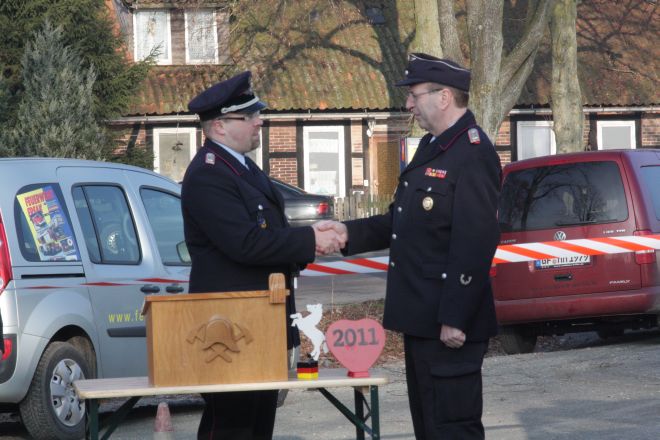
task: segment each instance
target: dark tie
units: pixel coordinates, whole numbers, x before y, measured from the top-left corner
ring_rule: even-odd
[[[246,157],[246,163],[250,172],[254,177],[259,187],[267,196],[272,197],[272,194],[268,180],[268,178],[265,174],[250,158]]]

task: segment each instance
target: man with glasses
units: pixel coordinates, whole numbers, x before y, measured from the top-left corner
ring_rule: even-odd
[[[420,126],[429,132],[422,138],[413,160],[401,173],[394,199],[387,214],[344,223],[326,222],[319,228],[336,230],[348,242],[343,251],[346,255],[390,247],[390,257],[383,324],[385,328],[403,333],[408,391],[415,435],[418,440],[483,439],[481,369],[489,338],[496,334],[497,328],[489,272],[499,238],[497,208],[501,171],[500,160],[490,140],[477,124],[471,111],[467,107],[471,72],[452,61],[417,53],[410,55],[405,79],[395,85],[409,87],[406,106]]]
[[[185,238],[192,261],[189,289],[190,293],[266,290],[270,273],[283,273],[291,293],[287,298],[286,313],[287,344],[289,349],[300,344],[298,332],[291,324],[290,316],[295,310],[292,279],[304,265],[314,260],[316,251],[326,253],[337,251],[341,245],[334,231],[318,231],[311,227],[289,228],[284,212],[284,201],[269,179],[246,154],[260,145],[259,135],[262,123],[259,112],[267,106],[252,92],[250,83],[251,73],[247,71],[204,90],[188,104],[190,111],[198,114],[206,140],[188,167],[182,183],[182,204]],[[198,430],[198,439],[262,440],[272,438],[278,391],[203,394],[206,404]]]

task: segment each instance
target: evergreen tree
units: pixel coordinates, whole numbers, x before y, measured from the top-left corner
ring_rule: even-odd
[[[85,67],[94,66],[97,75],[94,87],[95,105],[91,108],[97,121],[121,115],[135,97],[148,71],[151,61],[131,63],[126,56],[125,43],[114,29],[105,0],[0,0],[0,65],[5,66],[1,73],[9,81],[9,85],[15,97],[11,103],[10,111],[16,111],[19,98],[18,93],[22,89],[20,61],[27,41],[33,33],[40,29],[44,21],[48,20],[55,26],[62,26],[64,44],[73,48],[81,57]]]
[[[95,121],[93,112],[94,104],[93,90],[96,74],[93,67],[85,67],[81,58],[73,49],[65,44],[62,27],[55,28],[47,20],[41,29],[27,45],[21,62],[23,91],[18,108],[15,126],[8,133],[8,143],[13,155],[99,159],[103,157],[106,141],[103,131]]]

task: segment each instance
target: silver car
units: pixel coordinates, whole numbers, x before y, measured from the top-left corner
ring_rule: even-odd
[[[84,404],[73,391],[72,382],[78,378],[140,376],[147,375],[145,327],[140,311],[145,294],[182,294],[188,290],[189,258],[185,250],[180,202],[180,185],[156,173],[130,166],[78,160],[36,159],[0,159],[0,312],[4,341],[0,367],[0,406],[17,408],[29,433],[36,439],[76,439],[84,436]]]

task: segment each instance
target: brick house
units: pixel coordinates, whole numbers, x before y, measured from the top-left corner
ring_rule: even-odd
[[[122,147],[154,149],[154,169],[178,180],[203,139],[195,116],[187,113],[187,102],[202,89],[247,68],[254,73],[254,89],[269,106],[263,113],[262,147],[256,151],[255,159],[268,174],[311,191],[344,197],[358,190],[389,196],[394,189],[412,122],[404,107],[405,91],[392,86],[404,70],[407,49],[413,36],[412,0],[301,0],[293,2],[278,0],[242,0],[231,15],[225,1],[187,0],[106,0],[135,60],[144,58],[158,45],[157,63],[128,114],[110,122]],[[578,42],[585,117],[584,142],[588,149],[660,147],[660,128],[657,62],[660,13],[655,2],[631,0],[623,4],[601,0],[585,0],[579,3]],[[535,68],[517,104],[502,125],[495,142],[503,163],[556,152],[549,101],[551,68],[548,45],[540,48]],[[516,6],[526,2],[506,3],[505,43],[515,36]]]

